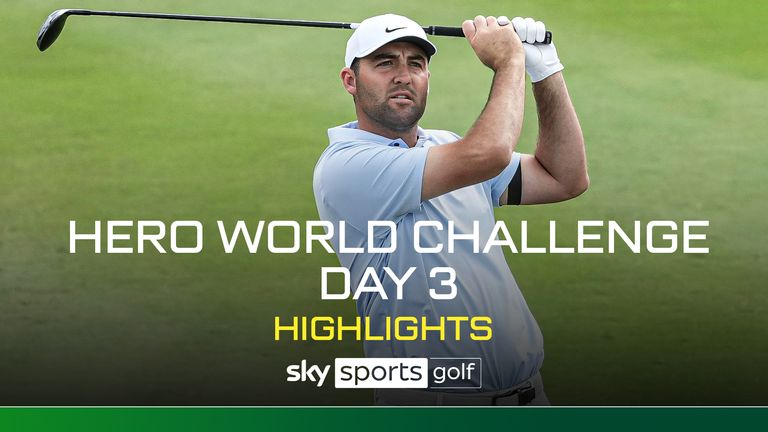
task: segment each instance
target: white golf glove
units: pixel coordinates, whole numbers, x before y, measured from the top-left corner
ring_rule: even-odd
[[[515,17],[511,21],[511,23],[523,43],[526,55],[525,64],[525,68],[533,83],[541,81],[553,74],[564,69],[558,57],[554,44],[541,44],[544,40],[546,32],[546,28],[543,22],[528,18]],[[502,16],[498,18],[499,25],[507,25],[510,21],[506,16]]]

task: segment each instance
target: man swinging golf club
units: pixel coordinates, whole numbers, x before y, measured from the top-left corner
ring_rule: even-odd
[[[429,87],[429,61],[436,49],[418,24],[402,16],[389,14],[365,19],[348,41],[341,82],[354,101],[357,121],[329,129],[330,144],[318,161],[314,175],[314,192],[321,219],[346,223],[345,245],[362,247],[368,244],[367,221],[392,221],[398,229],[375,231],[376,246],[399,245],[393,253],[338,253],[339,259],[350,271],[353,284],[361,280],[367,267],[376,269],[388,298],[365,292],[357,300],[358,314],[370,318],[371,334],[384,334],[389,317],[405,316],[424,317],[430,326],[447,317],[490,317],[493,335],[483,340],[465,323],[445,333],[445,338],[365,340],[364,350],[367,357],[481,358],[482,376],[480,388],[444,390],[376,389],[376,403],[387,405],[548,405],[539,371],[543,361],[542,336],[498,245],[485,252],[475,250],[471,238],[488,239],[495,224],[494,206],[549,203],[572,199],[586,190],[589,184],[583,136],[562,75],[560,63],[554,45],[542,45],[546,26],[532,19],[479,16],[462,24],[464,35],[480,61],[495,72],[486,106],[463,138],[449,131],[422,129],[418,123],[425,110]],[[523,121],[526,70],[532,80],[539,121],[538,141],[534,155],[515,152]],[[385,274],[384,266],[401,276],[414,266],[415,274],[408,279],[401,301],[395,298],[396,283]],[[422,248],[453,243],[454,249],[431,253],[418,253],[413,246],[416,235]],[[457,289],[452,300],[437,300],[429,295],[430,289],[445,293],[447,283]],[[432,273],[433,268],[453,268],[456,272],[450,278]],[[430,229],[417,229],[418,221],[431,221]]]

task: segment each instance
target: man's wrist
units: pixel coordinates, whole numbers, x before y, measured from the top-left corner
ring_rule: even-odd
[[[504,76],[507,75],[514,76],[521,73],[524,73],[525,69],[525,63],[524,59],[520,60],[513,60],[505,64],[500,66],[495,69],[495,75],[500,75]]]
[[[555,85],[558,81],[562,81],[562,69],[553,73],[538,81],[532,81],[532,85],[535,87],[545,87],[549,85]]]
[[[563,70],[564,68],[560,62],[545,69],[533,71],[528,72],[532,82],[534,83],[538,83],[545,80],[551,76]]]

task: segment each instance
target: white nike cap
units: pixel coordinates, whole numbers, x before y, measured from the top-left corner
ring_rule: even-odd
[[[393,14],[385,14],[366,19],[359,24],[347,43],[345,59],[345,66],[350,67],[355,59],[367,56],[385,44],[396,41],[406,41],[419,45],[426,53],[429,58],[436,53],[437,49],[427,38],[426,33],[420,25],[406,17]]]

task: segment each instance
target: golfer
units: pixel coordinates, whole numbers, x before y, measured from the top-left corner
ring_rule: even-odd
[[[470,357],[483,359],[481,388],[444,390],[376,389],[375,403],[385,405],[548,405],[539,371],[544,357],[542,336],[499,246],[486,252],[475,250],[471,238],[488,239],[495,223],[494,206],[559,202],[582,194],[589,185],[583,136],[561,72],[563,68],[553,45],[537,44],[544,40],[545,25],[532,19],[512,19],[479,16],[462,24],[464,35],[480,61],[494,72],[488,102],[464,137],[446,130],[424,129],[418,125],[426,107],[430,80],[429,59],[437,52],[420,25],[402,16],[389,14],[365,19],[348,41],[341,82],[354,101],[357,120],[328,130],[330,143],[316,165],[313,184],[317,208],[322,219],[346,224],[345,245],[362,248],[360,253],[338,253],[341,264],[349,268],[353,287],[363,278],[366,268],[375,267],[388,298],[365,292],[356,300],[359,315],[370,318],[371,334],[384,334],[394,316],[424,317],[432,325],[447,317],[489,317],[492,321],[492,338],[482,341],[467,323],[447,332],[445,338],[365,340],[364,349],[366,357]],[[526,71],[531,79],[538,114],[539,134],[534,155],[516,153],[523,122]],[[392,221],[397,230],[374,230],[375,246],[399,245],[393,253],[369,253],[368,221]],[[400,276],[413,267],[417,268],[405,285],[403,299],[396,299],[396,285],[383,267]],[[451,236],[454,249],[433,253],[418,253],[413,246],[416,235],[422,248],[448,244]],[[430,296],[430,289],[444,294],[448,286],[456,286],[455,298],[441,301]],[[434,274],[433,269],[451,267],[456,275]],[[431,221],[430,229],[414,229],[418,221]],[[335,249],[339,252],[339,236],[333,236]]]

